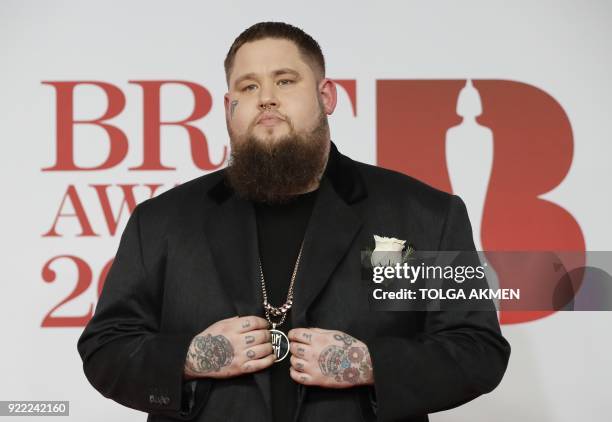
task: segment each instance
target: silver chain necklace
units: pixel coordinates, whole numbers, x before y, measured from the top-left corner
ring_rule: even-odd
[[[287,296],[285,303],[279,307],[272,306],[268,301],[263,271],[260,258],[258,258],[262,291],[263,295],[263,304],[266,318],[272,327],[271,331],[271,341],[277,358],[275,362],[283,360],[288,354],[290,345],[288,337],[281,331],[277,329],[285,320],[288,312],[291,308],[293,303],[293,290],[303,248],[303,240],[302,242],[291,278]],[[273,321],[272,317],[276,318],[281,317],[279,321]]]

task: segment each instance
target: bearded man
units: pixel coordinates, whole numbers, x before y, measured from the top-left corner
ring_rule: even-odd
[[[427,414],[460,405],[496,388],[505,371],[511,349],[501,334],[494,307],[486,311],[380,312],[370,310],[367,286],[361,280],[360,254],[375,234],[409,240],[419,250],[475,250],[465,205],[459,197],[441,192],[408,176],[354,161],[340,153],[331,139],[327,116],[335,110],[337,94],[334,82],[325,76],[325,61],[318,43],[299,28],[280,22],[263,22],[246,29],[232,44],[224,63],[228,87],[224,98],[226,121],[232,150],[228,168],[192,180],[138,205],[127,224],[94,315],[77,343],[87,378],[98,391],[121,404],[149,413],[149,420],[245,421],[428,420]]]

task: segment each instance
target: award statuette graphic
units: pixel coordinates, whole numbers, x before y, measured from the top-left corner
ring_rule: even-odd
[[[279,362],[286,358],[287,354],[288,355],[290,344],[288,337],[281,331],[276,329],[276,325],[274,322],[272,325],[272,329],[268,330],[271,332],[271,342],[273,347],[273,351],[277,358],[274,362]]]

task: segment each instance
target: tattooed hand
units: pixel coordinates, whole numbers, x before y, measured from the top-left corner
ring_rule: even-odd
[[[303,385],[313,385],[330,388],[345,388],[360,385],[374,385],[373,369],[368,347],[362,342],[340,331],[325,330],[317,328],[297,328],[289,331],[288,336],[291,342],[290,350],[292,354],[290,361],[291,362],[290,375],[293,380]]]
[[[188,349],[184,370],[184,377],[188,379],[204,377],[219,378],[228,378],[265,369],[273,364],[276,358],[272,352],[271,335],[268,329],[268,323],[265,319],[253,316],[235,317],[219,321],[194,337]]]

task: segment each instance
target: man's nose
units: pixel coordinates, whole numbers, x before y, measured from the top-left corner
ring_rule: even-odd
[[[278,107],[278,100],[275,94],[273,87],[267,86],[260,89],[259,107],[263,110],[270,109],[274,109]]]

